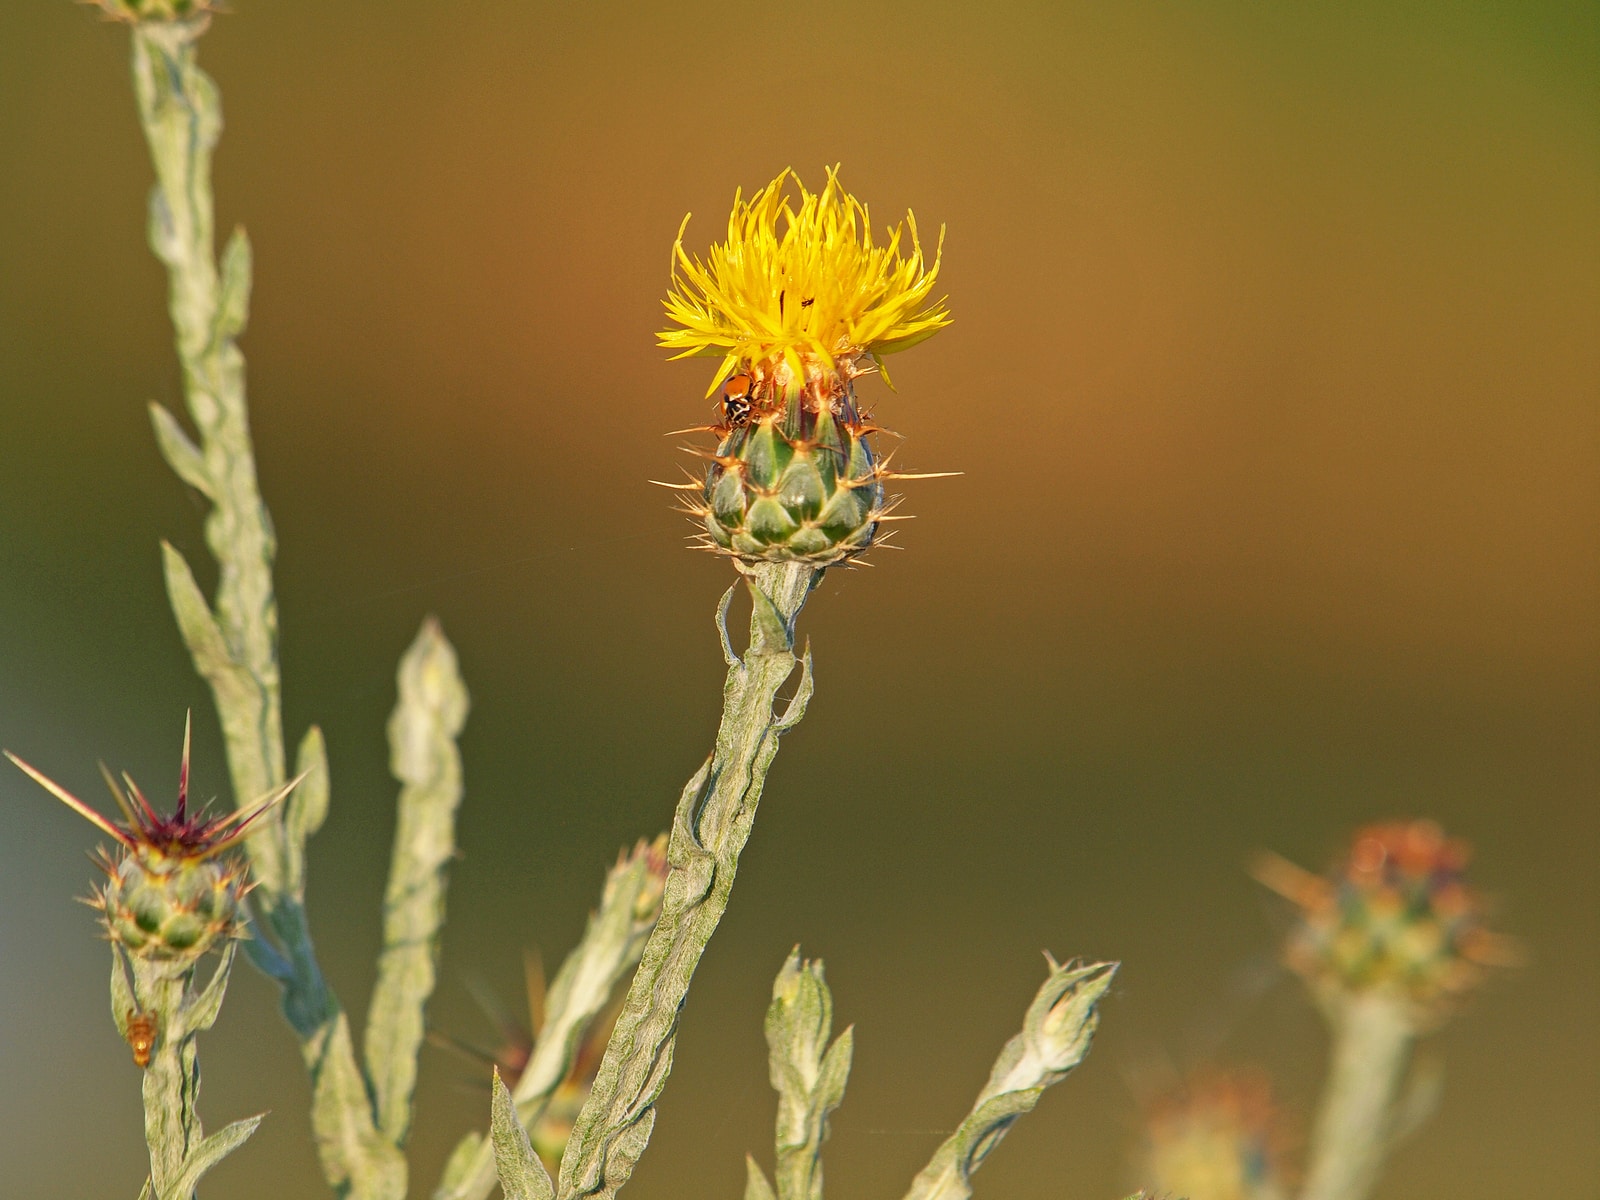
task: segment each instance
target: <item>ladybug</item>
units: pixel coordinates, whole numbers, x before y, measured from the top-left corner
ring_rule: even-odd
[[[744,427],[749,423],[753,409],[752,397],[753,389],[753,381],[749,375],[741,374],[730,378],[724,386],[724,393],[722,402],[724,422],[729,428],[735,429]]]

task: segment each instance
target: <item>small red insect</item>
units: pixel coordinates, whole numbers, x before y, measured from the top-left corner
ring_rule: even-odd
[[[156,1014],[148,1012],[129,1011],[127,1018],[125,1038],[131,1048],[134,1063],[142,1069],[149,1066],[158,1031]]]

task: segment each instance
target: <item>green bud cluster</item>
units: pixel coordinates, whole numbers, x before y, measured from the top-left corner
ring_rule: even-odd
[[[166,852],[156,846],[140,845],[107,865],[110,878],[92,902],[102,911],[108,935],[132,954],[161,960],[176,961],[198,959],[222,940],[242,934],[241,909],[244,881],[240,867],[231,860]]]
[[[707,547],[749,562],[804,562],[821,568],[861,553],[872,544],[885,508],[884,473],[867,440],[872,428],[859,419],[847,384],[835,395],[796,390],[765,405],[758,399],[749,409],[733,409],[716,430],[721,436],[698,499],[688,510],[703,522]]]

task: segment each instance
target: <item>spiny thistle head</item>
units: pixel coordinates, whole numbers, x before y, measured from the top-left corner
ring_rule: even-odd
[[[298,779],[270,794],[255,805],[217,818],[188,807],[190,730],[187,721],[176,805],[171,814],[158,814],[133,780],[124,774],[121,785],[102,768],[125,823],[115,824],[34,768],[6,751],[7,757],[34,780],[113,839],[121,847],[114,857],[102,850],[98,861],[109,877],[88,902],[102,912],[104,926],[111,940],[137,956],[189,965],[224,939],[242,935],[241,902],[249,888],[243,865],[222,854],[240,840],[259,817],[291,791]]]
[[[882,483],[905,477],[875,457],[868,438],[876,429],[857,407],[854,380],[882,366],[882,356],[922,342],[951,321],[944,302],[929,299],[940,265],[940,252],[927,264],[912,214],[875,245],[867,207],[843,189],[835,167],[821,193],[811,194],[787,169],[747,202],[737,193],[726,242],[712,247],[705,262],[685,252],[680,231],[665,308],[675,326],[658,335],[661,344],[682,356],[720,356],[708,395],[722,388],[718,422],[703,428],[720,439],[703,479],[675,486],[694,495],[685,509],[702,526],[705,547],[749,562],[800,561],[822,568],[867,550],[890,509]]]
[[[1437,824],[1427,819],[1373,824],[1358,830],[1348,851],[1327,876],[1316,876],[1277,856],[1261,855],[1252,871],[1261,883],[1293,902],[1298,912],[1285,947],[1285,960],[1326,1004],[1354,992],[1383,989],[1407,1003],[1423,1025],[1446,1017],[1454,1001],[1480,981],[1485,967],[1511,965],[1519,958],[1513,942],[1484,928],[1484,900],[1461,879],[1471,851],[1462,839],[1447,837]]]
[[[1146,1105],[1141,1171],[1144,1183],[1160,1193],[1206,1200],[1280,1200],[1285,1194],[1281,1164],[1287,1140],[1280,1111],[1274,1103],[1268,1079],[1258,1072],[1207,1072]]]

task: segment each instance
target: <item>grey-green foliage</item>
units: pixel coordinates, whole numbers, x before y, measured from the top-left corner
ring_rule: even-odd
[[[678,1016],[697,964],[723,913],[780,735],[803,717],[812,689],[810,657],[794,655],[794,621],[821,571],[787,562],[745,569],[753,606],[748,649],[735,655],[725,624],[732,588],[719,606],[718,625],[728,669],[716,748],[679,797],[667,852],[670,869],[658,920],[645,921],[635,901],[646,880],[638,863],[614,888],[551,990],[548,1022],[514,1096],[498,1084],[490,1136],[467,1138],[452,1157],[438,1196],[467,1200],[487,1195],[497,1163],[507,1195],[547,1196],[549,1180],[528,1170],[527,1132],[569,1067],[575,1047],[619,977],[639,961],[625,1006],[561,1165],[559,1196],[612,1196],[626,1181],[654,1126],[655,1105],[671,1066]],[[156,441],[175,473],[212,502],[205,533],[220,574],[215,600],[208,603],[181,553],[165,545],[163,570],[179,628],[218,705],[236,801],[269,793],[285,779],[271,523],[259,492],[245,406],[243,358],[236,343],[249,314],[250,244],[238,230],[216,263],[209,160],[222,126],[217,91],[194,61],[203,19],[140,23],[133,28],[135,89],[158,180],[150,201],[150,242],[169,272],[171,313],[196,442],[170,412],[151,406]],[[408,1180],[403,1153],[424,1005],[433,985],[435,948],[461,778],[454,743],[467,704],[447,643],[430,624],[403,665],[401,708],[390,728],[404,788],[385,912],[385,946],[368,1026],[366,1070],[356,1057],[347,1017],[316,963],[305,912],[305,844],[328,813],[326,750],[315,728],[300,743],[301,794],[247,841],[262,919],[248,952],[283,988],[283,1004],[312,1080],[312,1123],[324,1172],[340,1196],[401,1200]],[[1082,1057],[1112,967],[1056,969],[973,1112],[916,1182],[912,1197],[965,1197],[968,1177],[1011,1122]],[[816,1200],[822,1182],[815,1158],[849,1066],[849,1033],[824,1051],[801,1035],[797,1015],[780,1022],[779,1192],[784,1200]],[[250,1133],[244,1122],[202,1141],[197,1120],[179,1126],[185,1151],[151,1170],[159,1200]],[[181,1058],[159,1079],[181,1101],[185,1078]],[[773,706],[798,665],[799,681],[781,713]],[[771,1195],[758,1169],[751,1172],[751,1195]]]
[[[493,1073],[492,1086],[491,1142],[497,1171],[505,1200],[551,1200],[554,1194],[553,1184],[533,1148],[527,1131],[518,1120],[511,1095],[496,1069]]]
[[[418,1050],[422,1039],[424,1007],[434,987],[438,932],[444,918],[445,871],[454,851],[454,818],[462,793],[460,757],[455,743],[469,705],[453,652],[436,621],[427,619],[399,664],[399,699],[390,721],[391,767],[402,784],[384,916],[384,944],[367,1023],[365,1072],[355,1056],[347,1017],[328,993],[328,1017],[302,1036],[302,1053],[312,1079],[312,1124],[324,1173],[339,1194],[376,1200],[398,1200],[406,1194],[408,1175],[402,1148],[409,1124]],[[320,749],[311,745],[302,754],[315,757]]]
[[[558,1183],[559,1200],[594,1195],[609,1199],[626,1182],[653,1129],[656,1101],[670,1072],[678,1020],[694,971],[727,905],[742,850],[750,834],[765,778],[783,732],[801,720],[812,691],[811,655],[794,656],[794,621],[821,572],[800,563],[760,564],[745,570],[752,604],[749,646],[742,658],[733,651],[726,628],[726,614],[734,589],[724,595],[717,614],[727,668],[722,717],[713,752],[683,790],[676,810],[667,855],[670,866],[660,919],[649,939],[591,1091],[563,1154]],[[800,679],[783,712],[774,711],[779,691],[800,666]]]
[[[210,159],[223,125],[217,88],[196,64],[196,43],[206,24],[201,19],[141,22],[132,29],[134,89],[157,180],[150,196],[148,229],[151,248],[168,270],[169,304],[188,412],[200,437],[196,444],[168,411],[151,406],[157,444],[176,473],[211,501],[205,537],[220,570],[214,606],[206,604],[181,557],[169,547],[165,572],[186,641],[218,699],[236,803],[244,803],[283,784],[285,772],[277,649],[278,619],[271,572],[276,546],[271,522],[259,493],[245,401],[244,360],[236,342],[247,321],[251,276],[250,246],[243,230],[234,231],[219,265],[216,259]],[[272,815],[249,842],[253,871],[268,910],[284,892],[282,818]]]
[[[164,574],[177,622],[198,671],[211,686],[224,736],[236,804],[281,786],[286,774],[277,647],[278,621],[272,574],[276,538],[258,486],[245,397],[245,364],[237,343],[248,318],[252,254],[242,229],[235,232],[216,261],[210,160],[223,124],[217,88],[196,63],[196,45],[208,18],[144,21],[133,25],[133,77],[139,112],[157,178],[149,203],[149,244],[168,270],[169,301],[187,408],[198,437],[193,439],[169,411],[151,406],[156,442],[174,472],[211,502],[205,537],[219,569],[216,596],[208,603],[184,557],[170,545],[163,546]],[[370,1076],[357,1060],[347,1016],[324,978],[313,949],[304,906],[306,841],[322,823],[330,803],[326,756],[320,733],[312,728],[301,743],[298,762],[308,784],[283,812],[267,815],[247,842],[260,920],[246,949],[255,963],[277,980],[312,1083],[312,1124],[324,1173],[339,1194],[381,1200],[404,1197],[407,1173],[400,1145],[408,1125],[423,1002],[433,986],[432,945],[442,914],[443,865],[453,849],[453,813],[459,797],[459,764],[450,738],[434,736],[466,707],[443,636],[429,625],[416,652],[450,664],[425,702],[437,710],[419,720],[432,761],[420,766],[408,759],[391,884],[386,901],[386,944],[367,1042]]]
[[[114,944],[110,989],[112,1014],[122,1036],[129,1040],[135,1018],[148,1022],[153,1041],[142,1078],[146,1138],[150,1155],[151,1173],[141,1194],[153,1200],[191,1200],[202,1175],[252,1135],[262,1119],[261,1115],[237,1121],[208,1136],[204,1134],[196,1106],[200,1085],[197,1036],[212,1027],[220,1010],[238,943],[229,939],[206,985],[196,988],[194,963],[178,964],[129,954]]]
[[[821,1200],[823,1189],[821,1148],[828,1135],[829,1116],[843,1100],[853,1055],[853,1027],[829,1043],[832,1027],[832,1000],[821,961],[802,960],[796,946],[778,974],[765,1021],[765,1034],[769,1049],[769,1077],[778,1097],[775,1139],[777,1200]],[[772,1193],[754,1160],[747,1160],[747,1191],[765,1195]]]
[[[462,794],[462,766],[456,742],[467,716],[468,700],[453,651],[436,621],[429,617],[401,661],[398,673],[399,700],[388,726],[391,771],[402,784],[398,801],[395,837],[384,902],[383,946],[368,1012],[364,1049],[380,1133],[396,1145],[402,1144],[409,1128],[419,1049],[425,1034],[424,1007],[435,986],[438,935],[445,916],[446,867],[455,851],[455,816]]]
[[[907,1192],[905,1200],[964,1200],[972,1194],[971,1177],[1017,1119],[1034,1108],[1045,1089],[1065,1078],[1086,1056],[1098,1021],[1097,1005],[1111,984],[1117,963],[1057,964],[1050,958],[1050,973],[1027,1010],[1022,1031],[1006,1043],[973,1107],[958,1129],[942,1144]]]
[[[591,916],[580,944],[566,957],[546,995],[544,1019],[531,1055],[510,1096],[518,1123],[525,1133],[540,1120],[557,1088],[570,1071],[585,1033],[604,1008],[617,984],[636,966],[659,911],[661,881],[651,869],[658,848],[641,842],[632,854],[624,857],[608,872],[599,907]],[[434,1195],[435,1200],[482,1200],[491,1192],[497,1171],[493,1142],[474,1132],[462,1140],[450,1157]]]

